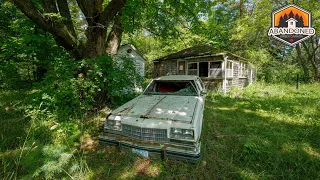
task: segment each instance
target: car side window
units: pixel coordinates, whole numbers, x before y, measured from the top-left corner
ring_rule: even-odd
[[[201,92],[203,90],[204,88],[202,81],[199,79],[197,79],[196,82]]]
[[[194,86],[195,89],[196,87],[197,92],[200,92],[201,91],[199,86],[197,82],[197,80],[193,80],[195,81],[192,81]]]

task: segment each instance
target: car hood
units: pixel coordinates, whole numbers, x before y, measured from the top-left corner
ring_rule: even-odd
[[[175,120],[190,123],[192,120],[195,108],[198,100],[198,96],[184,96],[162,95],[142,95],[130,101],[118,108],[112,112],[113,115],[117,115],[129,117],[134,117],[154,119],[165,120]]]

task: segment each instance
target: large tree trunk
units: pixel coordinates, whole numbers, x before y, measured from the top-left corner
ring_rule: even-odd
[[[76,59],[93,58],[100,56],[106,53],[116,53],[121,41],[122,32],[121,23],[121,9],[126,5],[126,0],[111,0],[104,9],[103,6],[103,2],[107,0],[76,0],[79,7],[85,16],[88,26],[85,34],[87,38],[85,44],[82,44],[78,38],[73,25],[69,8],[66,0],[42,0],[43,13],[31,0],[11,0],[17,8],[21,10],[26,16],[43,29],[52,34],[58,45],[62,46],[67,50],[73,53],[73,54]],[[60,14],[64,19],[62,20],[46,13],[53,13]],[[111,31],[107,37],[107,30],[111,23],[114,25]]]
[[[86,18],[87,24],[87,28],[85,32],[86,38],[85,44],[83,40],[79,40],[74,27],[67,0],[42,0],[42,9],[37,7],[34,3],[34,1],[28,0],[11,0],[17,8],[21,10],[27,17],[43,29],[52,34],[57,44],[64,47],[66,50],[71,51],[76,60],[87,58],[91,58],[93,59],[107,53],[112,54],[116,54],[121,42],[121,38],[123,30],[121,23],[121,12],[126,3],[126,0],[81,0],[76,0],[77,4]],[[103,90],[96,93],[95,98],[96,102],[101,105],[107,101],[108,82],[105,82]],[[86,76],[87,71],[85,68],[78,71],[76,75],[83,78],[91,78]],[[80,97],[84,98],[84,94],[88,90],[84,89],[81,93]],[[107,35],[107,30],[112,25],[113,25],[108,37]],[[104,9],[103,6],[104,1],[108,3]],[[59,14],[64,18],[57,18]]]
[[[87,41],[83,54],[83,58],[94,58],[102,55],[106,53],[106,30],[102,27],[88,27],[86,34],[87,38],[88,38]]]
[[[121,15],[120,10],[125,6],[126,0],[112,0],[103,10],[102,4],[103,0],[88,1],[86,0],[76,0],[80,8],[85,15],[88,23],[88,27],[86,32],[87,40],[84,51],[83,58],[94,58],[102,55],[107,53],[106,47],[113,46],[112,48],[118,49],[120,42],[118,43],[112,44],[113,41],[107,41],[107,36],[106,32],[112,21],[114,21],[112,29],[113,30],[117,24],[122,23],[117,21],[121,21]],[[120,33],[115,35],[118,36],[122,36],[122,33]],[[109,37],[113,32],[112,30],[109,34]],[[116,38],[121,41],[121,37]]]

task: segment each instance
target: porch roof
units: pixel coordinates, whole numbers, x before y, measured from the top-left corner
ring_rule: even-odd
[[[200,44],[202,45],[198,45],[188,48],[184,49],[175,53],[153,60],[155,62],[168,60],[181,59],[186,59],[200,57],[219,56],[229,56],[238,58],[243,61],[247,61],[247,60],[239,56],[226,51],[223,51],[213,47],[207,44]]]

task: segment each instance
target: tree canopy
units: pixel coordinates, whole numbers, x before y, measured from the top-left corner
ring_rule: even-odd
[[[0,100],[1,140],[0,146],[1,166],[0,177],[7,179],[23,179],[44,178],[49,179],[78,178],[98,179],[110,174],[112,178],[170,178],[174,177],[199,178],[199,172],[209,179],[223,177],[248,178],[255,179],[262,177],[307,177],[318,180],[319,158],[313,155],[318,152],[319,120],[319,83],[313,83],[320,80],[320,0],[299,1],[295,0],[147,0],[0,0]],[[162,163],[156,164],[148,159],[142,168],[140,160],[134,162],[131,157],[96,147],[95,139],[102,131],[101,120],[105,119],[110,110],[140,95],[132,90],[138,87],[143,89],[153,77],[153,60],[199,44],[222,51],[228,51],[248,59],[257,69],[257,78],[259,82],[243,91],[235,88],[225,96],[217,92],[207,94],[204,117],[206,121],[203,131],[207,137],[204,145],[206,158],[197,168],[179,163]],[[287,4],[295,4],[312,12],[312,26],[317,30],[316,35],[293,47],[268,37],[271,19],[271,12]],[[132,43],[146,58],[145,65],[145,77],[140,77],[132,61],[124,58],[120,65],[115,57],[119,46]],[[245,133],[245,137],[240,138],[236,150],[234,145],[235,139],[228,136],[240,130]],[[141,168],[148,171],[158,170],[159,174],[152,176],[140,172]],[[298,91],[294,84],[298,74],[298,81],[306,83]],[[216,158],[216,153],[211,154],[210,148],[216,148],[221,158]],[[133,175],[135,170],[128,172],[128,169],[138,169],[137,176]],[[288,137],[297,136],[288,145]],[[205,173],[209,170],[220,172],[222,166],[222,173]],[[280,139],[274,135],[280,132],[284,139]],[[228,134],[215,137],[218,131]],[[284,163],[289,166],[286,170],[282,171]],[[226,122],[235,129],[226,128]],[[226,152],[226,145],[231,147]],[[299,170],[292,174],[294,168]],[[248,126],[249,120],[253,126]]]
[[[230,51],[247,58],[261,69],[261,77],[271,78],[267,72],[280,72],[274,67],[298,67],[293,72],[295,74],[301,71],[306,81],[319,79],[319,35],[312,37],[294,48],[289,47],[266,36],[271,21],[270,12],[286,4],[295,3],[289,1],[285,3],[264,1],[237,1],[233,0],[229,1],[219,0],[215,1],[197,0],[174,1],[158,0],[133,0],[129,1],[121,0],[104,1],[100,0],[87,1],[83,0],[51,0],[47,1],[41,0],[12,0],[8,1],[1,1],[2,14],[1,18],[4,24],[1,29],[1,37],[4,43],[2,49],[3,63],[15,58],[16,54],[32,54],[33,40],[43,37],[41,41],[53,43],[46,48],[36,48],[38,52],[33,55],[48,54],[49,47],[57,45],[63,47],[74,58],[79,60],[85,58],[95,58],[105,54],[115,54],[121,43],[133,43],[146,55],[150,61],[164,55],[198,44],[209,44],[216,48]],[[320,4],[316,1],[307,2],[295,2],[299,5],[312,12],[313,25],[319,34],[319,11],[316,7]],[[43,69],[47,69],[43,55],[38,62],[39,67],[43,63]],[[148,63],[149,73],[152,69],[151,62]],[[38,47],[46,45],[37,44]],[[28,19],[19,12],[20,10]],[[29,48],[29,52],[24,51]],[[21,47],[17,48],[19,43]],[[266,74],[262,73],[266,70]]]
[[[84,0],[69,1],[65,0],[34,1],[24,0],[12,0],[15,6],[20,10],[31,20],[37,25],[46,31],[52,34],[57,44],[72,52],[74,56],[78,59],[86,57],[97,57],[106,53],[115,54],[121,42],[123,31],[127,33],[144,30],[157,35],[164,36],[178,34],[181,32],[175,27],[179,24],[183,26],[191,26],[198,23],[197,15],[201,12],[206,12],[204,7],[208,7],[210,2],[197,0],[183,2],[175,0],[171,1],[143,1],[135,0],[131,1],[121,0],[113,0],[109,1],[99,0],[94,0],[90,1]]]

